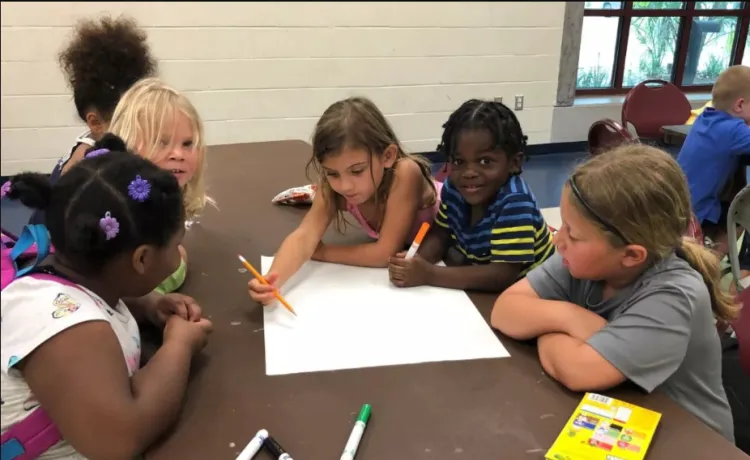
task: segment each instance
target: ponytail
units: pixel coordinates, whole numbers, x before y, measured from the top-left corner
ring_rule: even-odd
[[[730,322],[738,317],[740,307],[734,297],[722,290],[720,284],[720,261],[718,257],[708,249],[696,243],[688,238],[683,238],[680,247],[676,250],[676,255],[687,262],[691,267],[700,273],[709,290],[711,301],[711,306],[715,317],[721,321]]]
[[[27,172],[16,175],[9,180],[9,188],[5,196],[13,200],[19,200],[24,205],[31,209],[44,210],[49,206],[52,196],[52,186],[47,176],[43,174]]]

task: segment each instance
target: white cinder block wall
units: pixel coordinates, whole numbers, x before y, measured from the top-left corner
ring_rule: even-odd
[[[0,17],[2,26],[1,131],[2,176],[25,170],[49,171],[83,128],[56,60],[77,19],[106,12],[116,16],[123,13],[133,16],[147,31],[152,50],[160,61],[161,76],[170,84],[187,93],[204,118],[209,145],[285,139],[309,139],[316,119],[333,101],[353,95],[364,95],[373,99],[386,114],[407,148],[413,151],[434,150],[441,134],[441,126],[451,112],[466,99],[502,97],[511,104],[516,94],[524,94],[524,110],[517,113],[532,143],[549,142],[558,73],[564,2],[524,3],[510,2],[336,3],[108,2],[23,3],[3,2]]]

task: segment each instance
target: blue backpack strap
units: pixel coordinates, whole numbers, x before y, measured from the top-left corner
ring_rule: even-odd
[[[26,251],[36,244],[36,257],[34,263],[21,269],[17,269],[16,277],[19,277],[29,272],[49,255],[50,246],[49,235],[46,226],[38,224],[26,225],[13,248],[10,255],[14,265],[17,259]]]

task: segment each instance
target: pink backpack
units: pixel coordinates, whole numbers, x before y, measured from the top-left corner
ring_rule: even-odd
[[[0,456],[2,460],[32,460],[37,458],[62,439],[61,435],[45,411],[40,406],[23,420],[10,427],[2,436],[0,440]],[[1,236],[2,251],[0,260],[1,264],[1,287],[3,291],[11,282],[28,273],[47,257],[51,250],[48,232],[44,225],[27,225],[18,239],[3,229]],[[74,284],[64,279],[50,275],[39,273],[33,273],[28,275],[40,279],[49,279],[63,284],[75,286]]]

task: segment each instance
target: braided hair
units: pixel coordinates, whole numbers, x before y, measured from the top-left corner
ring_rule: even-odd
[[[100,271],[117,256],[145,244],[164,249],[185,223],[181,189],[173,174],[126,150],[124,142],[113,134],[107,134],[88,151],[84,159],[75,165],[53,185],[46,175],[35,173],[22,173],[10,179],[6,197],[18,200],[32,209],[45,209],[46,226],[56,251],[80,274],[89,275]]]
[[[525,153],[528,137],[524,135],[520,124],[514,112],[501,102],[488,101],[476,99],[472,99],[465,102],[456,110],[450,116],[446,123],[442,126],[444,130],[442,135],[441,142],[437,147],[438,152],[446,157],[447,161],[451,161],[456,156],[456,146],[460,132],[466,130],[485,129],[490,133],[494,149],[500,149],[507,155],[511,156],[521,153],[522,159],[526,157]]]

